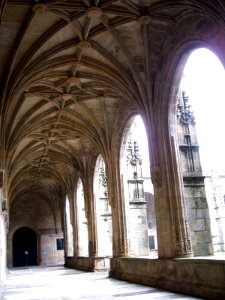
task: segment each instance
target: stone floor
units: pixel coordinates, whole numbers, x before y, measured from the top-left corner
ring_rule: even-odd
[[[49,300],[92,299],[103,300],[118,299],[134,300],[155,299],[159,300],[176,299],[200,299],[180,294],[165,291],[141,285],[130,283],[109,278],[106,272],[102,272],[88,273],[71,269],[67,269],[62,266],[57,266],[53,267],[38,267],[20,268],[10,269],[4,287],[1,300]]]

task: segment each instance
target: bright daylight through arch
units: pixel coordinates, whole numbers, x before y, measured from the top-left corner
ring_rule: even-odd
[[[138,114],[127,128],[128,130],[124,135],[123,146],[121,150],[121,170],[125,202],[128,233],[128,254],[131,256],[148,256],[157,257],[157,246],[156,223],[153,187],[150,176],[150,166],[149,157],[148,142],[145,127],[142,118]]]
[[[198,137],[198,142],[200,146],[200,153],[203,170],[207,172],[216,169],[225,173],[225,165],[221,163],[221,157],[223,157],[225,152],[225,140],[222,136],[222,130],[224,126],[225,96],[225,71],[222,64],[214,53],[205,48],[195,50],[191,53],[184,69],[181,85],[181,89],[189,96],[189,103],[193,110],[196,122],[196,129]]]
[[[195,126],[199,148],[201,165],[203,173],[206,197],[209,209],[211,232],[214,254],[225,254],[225,165],[224,161],[225,145],[225,139],[223,138],[225,99],[225,71],[223,66],[216,55],[204,48],[202,48],[192,52],[185,66],[181,83],[181,90],[185,92],[189,99],[189,103],[194,114],[196,124]]]

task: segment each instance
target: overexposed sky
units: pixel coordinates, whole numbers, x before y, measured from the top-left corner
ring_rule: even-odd
[[[145,127],[142,119],[140,115],[139,115],[137,116],[136,116],[134,121],[131,127],[131,129],[134,140],[138,142],[139,150],[139,154],[141,155],[142,161],[142,173],[143,177],[149,177],[150,179],[150,169],[149,154],[147,137]],[[154,193],[153,190],[153,186],[151,182],[151,180],[147,181],[145,179],[145,183],[144,188],[145,192]]]
[[[135,139],[138,143],[139,149],[139,153],[141,156],[143,164],[142,163],[143,169],[143,176],[149,176],[150,172],[150,164],[149,159],[148,144],[147,137],[145,127],[142,119],[140,115],[135,116],[135,120],[132,126],[133,129],[132,130],[134,137],[134,141]]]
[[[225,174],[225,71],[223,65],[215,54],[207,49],[202,48],[192,52],[185,66],[181,83],[181,88],[189,97],[189,102],[192,106],[196,122],[196,127],[198,142],[200,149],[200,154],[203,170],[208,171],[217,170],[221,173]],[[140,154],[143,160],[143,175],[149,174],[148,145],[145,128],[142,120],[140,116],[136,116],[135,121],[136,125],[133,124],[133,130],[139,145]]]
[[[220,170],[225,170],[225,100],[225,71],[222,64],[214,53],[204,48],[193,51],[191,54],[184,69],[184,75],[181,84],[182,90],[186,91],[196,119],[196,127],[198,140],[200,147],[200,154],[202,163],[204,170],[210,170],[216,168]]]

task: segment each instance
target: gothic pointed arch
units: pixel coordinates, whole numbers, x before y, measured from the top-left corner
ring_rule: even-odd
[[[85,204],[84,191],[83,183],[80,177],[77,182],[76,197],[76,212],[77,216],[78,244],[78,255],[81,256],[89,256],[88,245],[89,240],[88,235],[88,227],[87,208]]]
[[[134,256],[142,256],[157,255],[157,241],[155,212],[154,195],[153,188],[150,176],[150,169],[148,144],[143,122],[140,116],[130,119],[124,132],[121,150],[120,166],[123,189],[124,192],[123,197],[125,205],[125,211],[127,223],[128,241],[128,254]]]
[[[97,229],[98,251],[98,255],[103,256],[112,256],[112,217],[111,204],[109,200],[108,187],[108,174],[105,163],[102,156],[99,154],[96,160],[94,178],[94,194],[96,214]]]

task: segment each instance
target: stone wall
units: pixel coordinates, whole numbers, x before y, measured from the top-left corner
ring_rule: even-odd
[[[187,215],[187,219],[190,230],[192,249],[195,256],[205,256],[214,254],[213,253],[210,224],[210,220],[208,207],[205,188],[204,179],[202,172],[197,135],[195,125],[195,119],[191,111],[191,107],[189,104],[189,99],[184,92],[178,97],[177,112],[178,110],[177,131],[177,141],[179,145],[179,158],[178,162],[181,167],[181,171],[183,178],[183,193]]]
[[[63,234],[61,224],[56,224],[55,221],[53,212],[45,201],[37,199],[32,199],[32,201],[21,201],[16,204],[13,208],[10,214],[10,225],[8,239],[8,266],[11,267],[13,266],[13,235],[17,229],[24,226],[28,227],[32,229],[36,232],[37,238],[37,258],[38,264],[43,265],[64,264],[64,250],[57,250],[57,238],[63,238]]]
[[[4,219],[0,212],[0,299],[1,297],[2,286],[5,278],[6,272],[6,238],[6,233]]]
[[[1,169],[0,172],[0,300],[1,298],[2,285],[3,285],[6,274],[6,251],[7,247],[6,244],[6,240],[8,217],[7,209],[6,205],[6,201],[4,201],[2,185],[3,183],[3,173]]]
[[[195,259],[157,259],[123,258],[113,258],[111,261],[111,269],[109,275],[114,278],[120,279],[147,285],[167,290],[188,294],[206,299],[225,299],[225,292],[224,288],[225,278],[225,260]]]
[[[62,238],[62,233],[60,234],[55,234],[41,235],[40,240],[40,265],[46,265],[63,264],[64,262],[64,251],[62,248],[61,250],[57,249],[57,240],[58,238]]]
[[[69,268],[79,269],[80,270],[87,271],[104,270],[108,270],[109,268],[109,262],[110,264],[109,258],[103,257],[66,257],[65,260],[65,266]]]
[[[192,246],[193,251],[195,256],[202,256],[213,255],[213,249],[211,235],[210,221],[208,205],[205,191],[204,178],[199,176],[200,177],[184,178],[184,194],[187,212],[188,219],[190,230]]]

